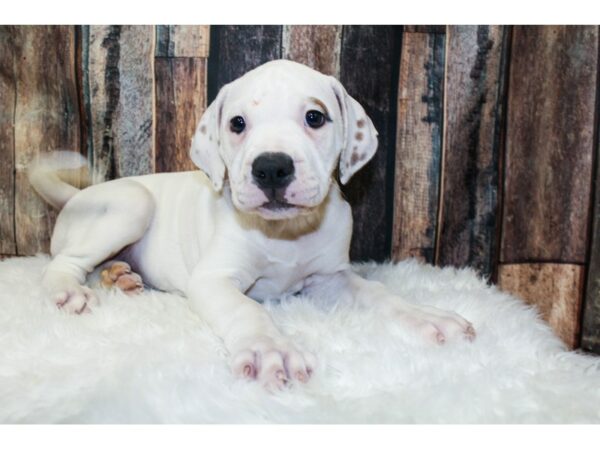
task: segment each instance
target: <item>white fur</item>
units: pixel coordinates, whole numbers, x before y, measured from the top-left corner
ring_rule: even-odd
[[[600,359],[568,352],[530,307],[486,284],[468,270],[439,269],[409,261],[396,265],[365,265],[359,270],[370,278],[383,281],[394,292],[419,303],[451,309],[471,318],[478,330],[478,339],[469,345],[449,342],[441,348],[418,340],[395,321],[372,310],[337,301],[333,294],[322,298],[286,297],[280,304],[270,303],[266,306],[278,326],[319,359],[312,381],[275,394],[268,393],[255,383],[234,378],[228,367],[225,347],[190,308],[185,298],[151,290],[137,297],[98,291],[102,306],[93,313],[74,317],[46,304],[39,277],[48,257],[14,258],[0,264],[0,422],[203,423],[240,422],[244,423],[339,422],[396,423],[547,423],[600,422]]]

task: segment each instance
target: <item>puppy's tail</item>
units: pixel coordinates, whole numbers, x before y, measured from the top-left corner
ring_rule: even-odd
[[[91,184],[90,168],[86,159],[79,153],[68,151],[54,151],[52,152],[39,154],[27,167],[27,174],[30,182],[38,194],[47,202],[56,208],[61,209],[67,202],[72,197],[78,192]]]

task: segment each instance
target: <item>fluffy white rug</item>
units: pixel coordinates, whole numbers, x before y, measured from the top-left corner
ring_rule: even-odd
[[[228,370],[222,345],[201,320],[192,313],[183,297],[151,291],[132,299],[118,293],[101,293],[102,306],[92,314],[77,317],[61,313],[43,299],[39,278],[48,258],[41,256],[30,258],[16,258],[0,262],[0,423],[35,423],[78,422],[93,423],[220,423],[229,422],[258,423],[397,423],[600,422],[600,359],[566,351],[547,326],[524,303],[489,286],[469,270],[439,269],[409,261],[396,265],[365,265],[357,268],[369,277],[380,280],[412,301],[455,310],[473,322],[479,333],[475,343],[457,342],[438,347],[422,343],[386,317],[329,299],[291,297],[267,306],[282,329],[320,359],[314,378],[307,386],[293,386],[279,394],[269,394],[252,382],[234,380]]]

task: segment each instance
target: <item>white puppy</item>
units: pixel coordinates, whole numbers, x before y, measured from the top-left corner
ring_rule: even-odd
[[[42,279],[58,307],[80,314],[96,301],[92,290],[84,286],[87,274],[112,257],[128,262],[149,285],[162,290],[179,292],[188,297],[194,309],[211,325],[230,351],[232,371],[242,377],[254,378],[271,387],[281,386],[289,380],[308,381],[315,363],[312,356],[299,349],[279,331],[264,308],[254,300],[324,288],[396,317],[436,344],[460,336],[472,339],[475,333],[470,323],[455,313],[413,305],[388,292],[382,284],[363,279],[351,271],[348,254],[352,227],[351,206],[342,198],[335,180],[336,167],[342,184],[371,159],[377,149],[377,132],[366,113],[337,80],[291,61],[274,61],[261,66],[222,88],[199,122],[191,147],[191,158],[203,172],[169,173],[125,178],[97,184],[80,191],[59,179],[51,157],[34,164],[29,173],[33,185],[48,202],[62,209],[56,221],[51,247],[52,259]],[[116,264],[105,272],[113,282],[129,276],[127,264]]]

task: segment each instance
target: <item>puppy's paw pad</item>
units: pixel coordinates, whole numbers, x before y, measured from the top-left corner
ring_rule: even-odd
[[[238,378],[255,379],[269,391],[275,391],[283,389],[291,382],[307,383],[311,377],[316,363],[315,357],[309,353],[300,351],[288,343],[278,345],[270,339],[261,338],[254,341],[248,342],[245,348],[234,353],[231,362],[232,371]]]
[[[142,279],[140,275],[136,273],[131,273],[122,275],[116,280],[114,285],[128,295],[134,295],[142,293],[144,289]]]
[[[116,287],[128,295],[135,295],[144,291],[143,282],[140,275],[132,271],[130,265],[124,262],[118,261],[113,263],[108,267],[102,270],[101,275],[101,283],[103,287],[108,288]]]
[[[93,307],[99,303],[96,296],[92,290],[85,286],[77,286],[68,288],[53,295],[52,299],[58,308],[68,313],[75,314],[89,313]]]
[[[429,341],[441,345],[445,344],[447,341],[462,337],[468,341],[472,341],[476,338],[476,333],[473,325],[461,316],[452,312],[426,306],[400,312],[399,316],[410,326],[414,328]]]

